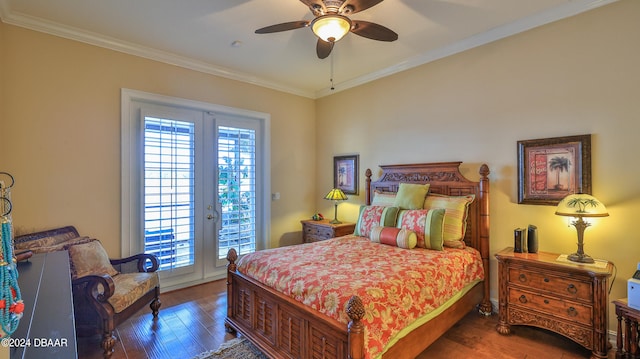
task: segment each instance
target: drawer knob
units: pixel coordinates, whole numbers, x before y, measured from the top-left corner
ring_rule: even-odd
[[[567,311],[567,314],[570,316],[574,317],[578,315],[577,310],[573,307],[569,307]]]
[[[527,303],[528,301],[525,295],[521,295],[519,298],[519,301],[522,303]]]
[[[573,284],[569,284],[567,288],[567,291],[572,294],[576,294],[578,290],[576,286]]]
[[[518,279],[522,282],[526,282],[527,280],[527,278],[525,274],[521,273],[518,278],[520,278]]]

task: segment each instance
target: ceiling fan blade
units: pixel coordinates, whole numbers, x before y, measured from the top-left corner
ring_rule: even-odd
[[[351,14],[363,11],[374,6],[383,1],[384,0],[348,0],[344,2],[340,8],[341,13],[345,10],[343,9],[349,8],[348,14]]]
[[[328,57],[331,52],[334,45],[334,42],[327,42],[320,39],[318,39],[316,49],[317,54],[318,58],[323,59],[327,57]]]
[[[398,39],[398,34],[391,30],[383,26],[378,24],[365,21],[356,20],[352,20],[353,26],[352,24],[351,32],[364,37],[375,40],[381,41],[385,41],[389,42],[394,41]]]
[[[273,25],[265,27],[255,30],[255,33],[260,34],[278,32],[296,29],[309,26],[309,21],[292,21],[294,22],[289,22],[278,24]]]

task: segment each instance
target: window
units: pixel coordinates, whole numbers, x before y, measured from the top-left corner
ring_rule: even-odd
[[[239,255],[253,252],[257,249],[255,245],[256,231],[256,210],[255,201],[256,186],[255,143],[255,131],[250,129],[234,128],[219,126],[218,131],[218,197],[221,204],[221,210],[222,223],[219,235],[218,258],[225,259],[229,248],[235,248]]]
[[[164,270],[194,264],[195,235],[194,216],[195,196],[194,192],[195,180],[195,156],[194,125],[187,122],[149,117],[145,117],[144,122],[144,223],[144,252],[156,255],[160,261],[160,270]]]

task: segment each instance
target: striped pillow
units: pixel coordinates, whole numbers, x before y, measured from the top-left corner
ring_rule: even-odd
[[[359,214],[354,233],[355,236],[369,237],[372,227],[376,225],[390,227],[394,227],[396,222],[397,216],[399,209],[398,207],[370,206],[362,205],[360,208]]]
[[[416,233],[417,239],[417,247],[436,250],[443,250],[444,238],[444,227],[445,209],[432,209],[430,210],[402,210],[399,214],[397,227],[407,229]]]
[[[371,205],[378,206],[390,206],[388,207],[394,206],[395,199],[396,197],[396,193],[394,192],[390,192],[374,191],[374,196]]]
[[[412,250],[417,244],[417,238],[416,233],[407,229],[401,228],[377,226],[373,226],[369,237],[371,242],[384,244]]]
[[[424,209],[441,208],[446,209],[444,221],[444,245],[448,247],[461,248],[465,248],[464,240],[467,224],[468,211],[469,205],[475,200],[475,195],[471,194],[462,196],[449,196],[437,194],[429,194],[424,201]]]

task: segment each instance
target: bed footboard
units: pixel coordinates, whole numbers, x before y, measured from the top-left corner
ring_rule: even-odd
[[[347,306],[347,313],[351,321],[347,326],[331,318],[311,311],[301,304],[239,273],[236,266],[237,253],[233,248],[228,252],[227,293],[227,317],[224,324],[228,331],[238,331],[248,338],[271,358],[291,358],[364,359],[364,326],[361,321],[365,312],[363,302],[356,296],[352,297]]]

